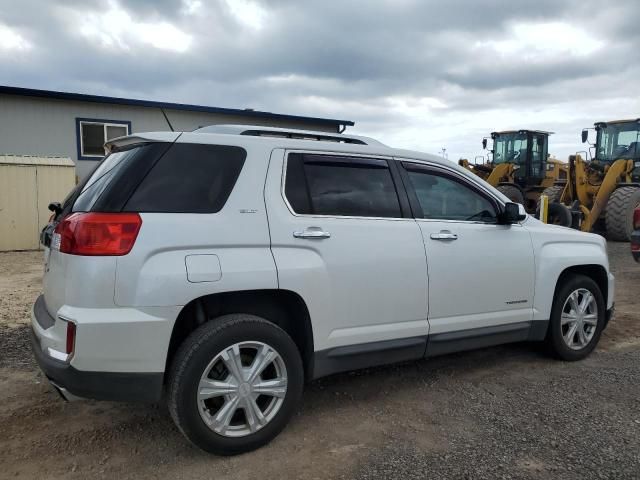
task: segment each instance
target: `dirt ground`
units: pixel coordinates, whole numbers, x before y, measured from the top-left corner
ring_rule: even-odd
[[[65,404],[47,383],[32,360],[28,338],[29,309],[41,288],[41,252],[0,253],[0,414],[0,478],[182,478],[186,479],[315,478],[640,478],[640,265],[632,262],[628,244],[611,243],[609,247],[611,264],[617,278],[616,313],[596,352],[583,362],[567,363],[551,360],[538,345],[523,344],[504,346],[330,377],[308,385],[301,409],[283,433],[269,445],[257,451],[232,458],[214,457],[189,445],[173,425],[164,407],[89,401]]]

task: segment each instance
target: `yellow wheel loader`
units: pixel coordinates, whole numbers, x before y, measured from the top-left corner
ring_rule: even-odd
[[[538,200],[544,189],[560,182],[566,182],[568,169],[566,164],[554,158],[548,158],[548,138],[551,132],[533,130],[491,132],[493,143],[491,151],[491,160],[481,163],[472,164],[463,158],[458,163],[473,172],[495,187],[513,201],[524,205],[527,211],[533,214],[536,210]],[[482,140],[483,149],[487,148],[487,137]]]
[[[589,152],[591,160],[587,161],[578,154],[570,156],[568,181],[564,186],[556,185],[542,192],[549,197],[549,216],[553,217],[551,206],[555,202],[571,212],[573,227],[586,231],[596,230],[603,231],[609,240],[620,241],[629,241],[633,230],[633,210],[640,205],[640,119],[595,123],[596,139],[595,144],[590,144]],[[583,143],[589,142],[589,129],[583,129],[582,134]]]

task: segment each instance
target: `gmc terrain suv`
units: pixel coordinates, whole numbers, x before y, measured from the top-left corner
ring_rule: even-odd
[[[347,135],[241,126],[215,126],[184,133],[143,133],[115,139],[106,146],[110,152],[88,179],[77,187],[60,206],[43,236],[45,247],[44,293],[33,307],[33,347],[38,363],[55,388],[67,399],[78,397],[112,400],[156,402],[165,397],[176,425],[192,443],[209,452],[231,455],[263,446],[282,430],[298,406],[305,381],[338,372],[511,342],[544,340],[555,355],[564,360],[581,360],[593,350],[613,311],[614,280],[609,270],[605,241],[599,236],[541,223],[476,176],[437,156],[389,148],[372,139]]]

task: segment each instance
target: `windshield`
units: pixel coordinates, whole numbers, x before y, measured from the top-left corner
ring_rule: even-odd
[[[640,125],[636,122],[628,122],[630,123],[611,124],[597,128],[596,159],[601,162],[607,163],[611,163],[619,159],[640,159]]]
[[[494,146],[493,161],[495,164],[508,163],[513,163],[521,165],[526,164],[527,148],[527,135],[518,133],[509,133],[507,134],[500,134],[494,137]]]

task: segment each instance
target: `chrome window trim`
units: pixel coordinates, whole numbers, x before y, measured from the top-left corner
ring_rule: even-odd
[[[491,226],[511,227],[516,226],[522,226],[520,222],[512,224],[491,223],[487,222],[475,221],[460,220],[442,219],[426,219],[416,218],[415,222],[430,223],[436,222],[441,223],[464,224],[473,224]]]
[[[285,193],[286,176],[288,159],[288,155],[292,153],[301,153],[335,155],[347,157],[381,159],[390,161],[414,163],[443,171],[454,176],[464,183],[471,183],[475,186],[480,189],[502,207],[505,205],[503,201],[497,197],[481,183],[476,182],[457,171],[437,162],[416,159],[405,157],[399,157],[370,154],[351,153],[338,151],[303,149],[285,149],[283,151],[283,158],[281,178],[281,186],[280,190],[281,196],[288,210],[294,217],[307,218],[330,219],[359,219],[397,221],[434,222],[442,222],[456,224],[469,224],[495,226],[501,226],[501,224],[478,221],[443,219],[429,219],[410,217],[378,217],[356,216],[327,215],[313,214],[299,214],[295,212],[288,200]],[[510,226],[522,226],[521,221]],[[406,188],[403,184],[402,188]]]

